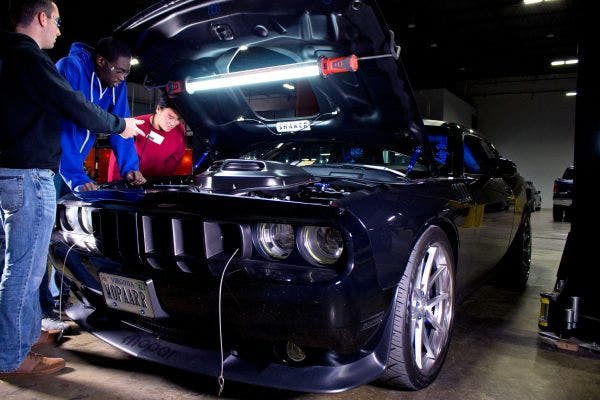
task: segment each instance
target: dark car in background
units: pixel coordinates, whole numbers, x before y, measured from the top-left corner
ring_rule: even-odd
[[[527,183],[528,196],[532,199],[532,211],[539,211],[541,210],[542,202],[542,197],[541,190],[538,190],[532,181],[529,180],[525,183]]]
[[[575,166],[568,166],[565,170],[561,178],[555,178],[553,190],[553,219],[555,222],[570,221],[574,212],[573,203],[575,170]]]
[[[70,194],[60,199],[50,252],[53,264],[73,282],[74,304],[66,311],[73,320],[99,338],[139,358],[228,380],[300,391],[335,392],[378,380],[391,387],[421,389],[433,381],[442,367],[450,340],[456,305],[499,265],[511,284],[522,288],[527,281],[531,252],[530,208],[525,182],[512,162],[504,158],[484,136],[457,124],[421,120],[391,32],[375,1],[272,1],[250,0],[218,3],[164,1],[140,13],[117,30],[132,44],[150,83],[165,83],[194,135],[194,175],[148,182],[141,188],[122,183],[104,184],[99,191]]]

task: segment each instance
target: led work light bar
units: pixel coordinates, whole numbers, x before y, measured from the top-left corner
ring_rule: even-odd
[[[281,81],[318,76],[325,77],[329,75],[344,72],[355,72],[358,68],[358,58],[354,55],[334,58],[321,57],[317,60],[291,64],[260,68],[244,71],[187,79],[183,84],[178,81],[172,81],[167,84],[167,93],[171,96],[181,92],[184,88],[190,94],[200,91],[239,86]]]

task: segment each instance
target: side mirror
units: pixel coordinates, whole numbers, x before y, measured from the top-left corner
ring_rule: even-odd
[[[490,160],[489,165],[489,170],[492,175],[497,176],[510,176],[515,175],[517,171],[515,163],[508,159],[504,158],[495,158]]]

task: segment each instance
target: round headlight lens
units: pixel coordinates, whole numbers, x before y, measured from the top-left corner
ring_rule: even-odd
[[[277,259],[286,259],[294,249],[295,240],[293,227],[287,224],[261,223],[256,226],[256,235],[258,244],[261,251],[268,256]]]
[[[339,230],[331,227],[309,226],[303,226],[300,230],[298,239],[299,241],[299,248],[304,257],[311,263],[317,263],[323,265],[330,265],[335,263],[340,257],[344,248],[344,243],[343,238]]]

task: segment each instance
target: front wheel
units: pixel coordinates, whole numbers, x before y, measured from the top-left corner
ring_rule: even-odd
[[[501,280],[504,285],[510,288],[520,290],[525,289],[530,272],[532,249],[532,233],[531,228],[530,213],[526,211],[523,215],[519,229],[501,263]]]
[[[402,278],[397,288],[396,297],[393,312],[394,323],[391,341],[391,347],[386,369],[379,381],[396,388],[421,389],[432,383],[442,367],[449,345],[454,313],[455,292],[454,259],[449,241],[444,231],[438,227],[432,225],[423,233],[414,246]]]

